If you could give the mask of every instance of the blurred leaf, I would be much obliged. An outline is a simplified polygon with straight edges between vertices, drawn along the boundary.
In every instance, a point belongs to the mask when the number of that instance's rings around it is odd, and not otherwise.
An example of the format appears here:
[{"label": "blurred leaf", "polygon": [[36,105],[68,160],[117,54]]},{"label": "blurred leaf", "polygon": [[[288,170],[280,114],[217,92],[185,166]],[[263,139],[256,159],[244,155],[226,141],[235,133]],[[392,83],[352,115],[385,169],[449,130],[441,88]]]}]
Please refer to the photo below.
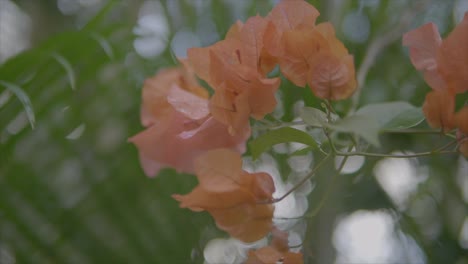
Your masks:
[{"label": "blurred leaf", "polygon": [[376,121],[381,129],[390,129],[407,128],[415,126],[424,120],[424,117],[420,108],[417,108],[406,102],[402,101],[394,101],[396,102],[391,102],[372,104],[367,105],[359,109],[356,113],[356,115],[367,117]]},{"label": "blurred leaf", "polygon": [[381,128],[383,129],[405,129],[410,128],[416,126],[422,122],[425,118],[421,108],[412,108],[414,109],[410,109],[403,111],[388,122]]},{"label": "blurred leaf", "polygon": [[374,119],[367,116],[357,115],[353,115],[344,118],[326,126],[333,130],[341,132],[346,132],[356,134],[375,146],[380,146],[378,135],[380,128],[378,124]]},{"label": "blurred leaf", "polygon": [[76,80],[75,73],[69,61],[64,57],[57,53],[53,53],[52,56],[65,70],[67,74],[72,91],[76,89]]},{"label": "blurred leaf", "polygon": [[21,102],[23,106],[27,116],[29,122],[32,128],[34,129],[35,125],[35,115],[33,109],[32,104],[28,95],[24,92],[22,88],[15,84],[7,82],[0,80],[0,85],[4,86],[7,90],[11,91]]},{"label": "blurred leaf", "polygon": [[316,127],[324,127],[327,122],[327,114],[324,112],[316,108],[309,107],[306,107],[302,108],[299,115],[307,125],[313,126]]},{"label": "blurred leaf", "polygon": [[262,153],[269,149],[273,146],[277,144],[289,142],[296,142],[311,146],[315,148],[317,144],[309,134],[303,131],[294,128],[288,127],[284,127],[274,130],[272,130],[258,137],[249,143],[253,159],[257,159]]}]

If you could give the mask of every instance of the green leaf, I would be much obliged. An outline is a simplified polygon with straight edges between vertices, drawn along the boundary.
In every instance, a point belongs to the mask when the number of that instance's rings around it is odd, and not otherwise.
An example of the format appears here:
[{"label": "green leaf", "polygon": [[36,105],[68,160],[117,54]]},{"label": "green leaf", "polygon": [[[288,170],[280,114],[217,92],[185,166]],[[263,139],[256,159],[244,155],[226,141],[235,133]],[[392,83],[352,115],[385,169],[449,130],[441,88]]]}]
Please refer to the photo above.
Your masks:
[{"label": "green leaf", "polygon": [[32,128],[34,129],[35,125],[35,117],[31,102],[29,96],[24,92],[22,88],[15,84],[7,82],[0,80],[0,84],[13,93],[20,100],[24,107],[27,117]]},{"label": "green leaf", "polygon": [[375,146],[380,146],[378,135],[380,128],[379,124],[372,118],[367,116],[359,115],[352,115],[337,121],[331,124],[328,124],[327,127],[335,131],[353,133],[361,137],[367,141]]},{"label": "green leaf", "polygon": [[76,90],[76,78],[75,73],[69,61],[64,57],[59,54],[54,52],[52,55],[52,56],[65,70],[67,74],[69,80],[70,86],[72,90]]},{"label": "green leaf", "polygon": [[300,143],[314,147],[317,147],[317,145],[313,138],[307,133],[303,131],[294,128],[288,127],[284,127],[282,128],[270,131],[260,136],[249,143],[253,159],[257,159],[261,154],[270,148],[274,145],[282,143],[291,142],[296,142]]},{"label": "green leaf", "polygon": [[405,129],[413,127],[421,123],[425,118],[421,108],[413,108],[402,112],[384,125],[381,129]]},{"label": "green leaf", "polygon": [[327,122],[327,117],[326,113],[316,108],[308,107],[303,107],[300,113],[300,116],[307,125],[318,127],[323,127]]},{"label": "green leaf", "polygon": [[359,109],[355,114],[358,115],[374,119],[379,125],[380,129],[391,129],[408,128],[416,125],[425,119],[420,108],[417,108],[406,102],[402,101],[396,101],[394,102],[390,102],[374,104],[370,104],[363,107]]}]

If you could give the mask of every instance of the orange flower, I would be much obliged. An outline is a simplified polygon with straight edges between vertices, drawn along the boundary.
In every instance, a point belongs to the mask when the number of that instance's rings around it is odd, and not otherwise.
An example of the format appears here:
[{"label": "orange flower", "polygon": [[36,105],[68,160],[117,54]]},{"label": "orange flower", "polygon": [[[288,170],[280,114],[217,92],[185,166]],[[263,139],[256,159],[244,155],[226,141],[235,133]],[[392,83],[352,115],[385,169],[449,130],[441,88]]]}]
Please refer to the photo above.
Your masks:
[{"label": "orange flower", "polygon": [[440,66],[440,72],[449,87],[453,89],[458,93],[462,93],[468,91],[468,24],[468,12],[465,14],[463,19],[441,44],[437,58]]},{"label": "orange flower", "polygon": [[237,21],[230,29],[226,35],[225,40],[236,39],[242,43],[242,50],[239,55],[243,65],[244,65],[252,69],[256,69],[263,77],[270,72],[275,66],[276,62],[273,58],[269,56],[265,48],[264,37],[266,29],[268,24],[268,20],[257,15],[257,16],[249,18],[244,25],[241,21]]},{"label": "orange flower", "polygon": [[198,85],[194,77],[187,69],[180,68],[161,71],[154,77],[147,80],[142,93],[143,100],[141,118],[146,129],[128,140],[135,144],[139,151],[141,165],[148,176],[155,176],[162,167],[173,167],[182,172],[193,173],[193,161],[195,157],[209,150],[222,147],[235,149],[242,154],[245,150],[245,143],[251,132],[248,127],[235,136],[229,135],[227,127],[214,119],[209,112],[207,94],[205,90]]},{"label": "orange flower", "polygon": [[341,42],[336,38],[333,26],[329,23],[323,23],[315,26],[315,21],[319,13],[314,7],[301,0],[283,0],[274,8],[268,17],[272,23],[267,26],[264,37],[268,39],[266,49],[271,55],[278,58],[282,74],[296,85],[303,88],[307,83],[316,96],[324,99],[339,100],[348,98],[355,90],[357,86],[353,58]]},{"label": "orange flower", "polygon": [[288,233],[277,229],[273,229],[272,234],[273,234],[273,238],[270,245],[256,250],[249,251],[248,258],[245,264],[275,264],[280,262],[284,264],[299,264],[303,263],[303,257],[301,253],[289,252],[288,239]]},{"label": "orange flower", "polygon": [[435,90],[452,89],[457,93],[462,93],[468,91],[468,59],[468,21],[468,13],[465,13],[464,20],[450,33],[446,39],[442,40],[441,39],[435,24],[429,23],[407,33],[403,37],[403,45],[409,47],[411,61],[417,70],[423,70],[426,82]]},{"label": "orange flower", "polygon": [[242,161],[239,154],[227,149],[218,149],[207,152],[195,160],[195,171],[200,184],[190,193],[186,195],[173,195],[174,199],[180,202],[180,207],[184,208],[188,208],[194,211],[208,211],[214,218],[218,227],[227,232],[234,237],[245,242],[253,242],[263,237],[270,231],[272,224],[273,210],[273,206],[269,204],[259,204],[259,202],[264,202],[272,199],[272,194],[275,189],[271,176],[265,173],[249,173],[242,170]]},{"label": "orange flower", "polygon": [[409,47],[410,60],[417,70],[423,71],[425,80],[428,84],[431,87],[435,90],[441,90],[446,89],[446,85],[438,71],[437,58],[437,53],[442,42],[441,38],[437,29],[437,26],[433,23],[429,23],[403,35],[403,45]]},{"label": "orange flower", "polygon": [[468,13],[465,13],[463,20],[449,35],[446,39],[442,40],[434,23],[429,23],[407,33],[403,37],[403,45],[408,46],[411,60],[416,69],[424,71],[424,78],[429,85],[435,90],[427,95],[423,108],[427,121],[431,127],[437,128],[441,128],[444,133],[458,127],[462,131],[467,131],[468,116],[466,107],[462,109],[459,113],[455,114],[455,93],[463,93],[468,91],[468,51]]},{"label": "orange flower", "polygon": [[445,133],[455,128],[454,112],[455,106],[455,98],[453,93],[448,90],[443,90],[439,91],[432,91],[426,95],[425,101],[423,107],[423,111],[427,121],[431,127],[436,128],[441,128],[444,133]]},{"label": "orange flower", "polygon": [[187,63],[191,65],[198,76],[204,80],[216,91],[210,101],[210,111],[217,120],[229,127],[229,131],[233,136],[249,126],[248,120],[250,116],[260,120],[266,114],[272,112],[277,104],[274,95],[279,86],[280,78],[269,79],[264,77],[266,71],[272,67],[268,61],[263,63],[262,58],[263,49],[262,36],[267,21],[258,16],[250,19],[244,24],[237,22],[230,30],[226,39],[204,48],[192,48],[188,50]]}]

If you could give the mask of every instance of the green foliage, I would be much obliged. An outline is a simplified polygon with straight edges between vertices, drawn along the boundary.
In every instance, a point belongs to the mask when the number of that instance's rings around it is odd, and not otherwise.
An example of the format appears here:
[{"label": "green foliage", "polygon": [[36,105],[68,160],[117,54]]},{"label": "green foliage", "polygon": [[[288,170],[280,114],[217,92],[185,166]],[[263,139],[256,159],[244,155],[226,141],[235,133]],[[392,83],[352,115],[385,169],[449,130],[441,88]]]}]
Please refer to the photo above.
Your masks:
[{"label": "green foliage", "polygon": [[273,130],[272,130],[252,140],[249,144],[251,151],[252,157],[255,161],[262,153],[269,149],[273,146],[277,144],[289,142],[295,142],[304,144],[313,147],[317,147],[317,145],[313,138],[307,133],[303,131],[294,128],[288,127],[285,127]]}]

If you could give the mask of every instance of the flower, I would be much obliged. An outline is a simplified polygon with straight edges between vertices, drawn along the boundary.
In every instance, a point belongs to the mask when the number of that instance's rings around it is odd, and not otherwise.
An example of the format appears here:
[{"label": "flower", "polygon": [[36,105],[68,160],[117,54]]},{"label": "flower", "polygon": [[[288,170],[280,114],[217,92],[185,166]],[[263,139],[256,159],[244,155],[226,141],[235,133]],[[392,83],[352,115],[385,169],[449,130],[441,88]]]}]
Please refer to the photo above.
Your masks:
[{"label": "flower", "polygon": [[260,120],[267,114],[273,111],[276,105],[274,94],[280,85],[280,78],[265,78],[266,73],[274,66],[274,62],[263,59],[265,53],[262,39],[267,23],[263,18],[257,16],[249,19],[245,24],[238,22],[232,26],[225,39],[207,47],[201,48],[192,48],[188,50],[188,57],[185,61],[193,68],[196,74],[213,88],[214,94],[210,100],[210,111],[215,119],[229,127],[230,134],[235,135],[249,126],[249,116]]},{"label": "flower", "polygon": [[245,264],[274,264],[278,263],[291,264],[298,264],[303,263],[303,258],[302,253],[295,253],[289,251],[288,240],[288,233],[277,229],[273,229],[272,234],[273,234],[273,238],[269,246],[263,247],[259,249],[249,251],[248,258]]},{"label": "flower", "polygon": [[423,71],[425,80],[434,91],[427,94],[423,107],[423,111],[427,121],[432,128],[440,128],[445,133],[457,127],[460,131],[466,134],[468,117],[467,114],[466,106],[457,113],[455,113],[455,94],[466,93],[468,89],[468,48],[468,11],[463,19],[447,37],[442,40],[435,24],[431,23],[426,24],[418,28],[406,33],[403,37],[403,45],[409,47],[409,53],[411,61],[417,70]]},{"label": "flower", "polygon": [[199,86],[193,74],[186,68],[175,68],[162,71],[155,76],[145,81],[142,96],[143,101],[141,115],[141,120],[146,129],[128,140],[135,144],[139,151],[140,159],[143,169],[148,176],[155,176],[162,167],[173,167],[181,172],[193,173],[193,162],[194,158],[209,150],[217,148],[230,148],[242,154],[245,150],[245,143],[251,132],[248,127],[234,136],[229,135],[227,127],[214,119],[209,112],[207,94],[203,88]]},{"label": "flower", "polygon": [[273,26],[268,26],[264,38],[268,38],[266,50],[278,60],[282,74],[297,86],[304,87],[307,83],[316,96],[323,99],[340,100],[348,98],[355,90],[357,86],[355,75],[353,56],[348,54],[347,48],[336,38],[333,26],[329,23],[314,24],[319,13],[314,7],[301,0],[283,0],[274,8],[268,17]]},{"label": "flower", "polygon": [[188,208],[194,211],[208,211],[214,218],[218,227],[227,232],[233,237],[245,242],[253,242],[258,240],[266,235],[271,230],[273,213],[274,207],[270,204],[264,203],[272,200],[272,194],[275,189],[271,176],[266,173],[248,173],[242,169],[242,161],[239,154],[229,149],[217,149],[206,152],[196,159],[195,164],[195,173],[199,181],[199,185],[194,188],[191,193],[184,195],[174,194],[173,198],[180,202],[180,207],[184,208]]}]

